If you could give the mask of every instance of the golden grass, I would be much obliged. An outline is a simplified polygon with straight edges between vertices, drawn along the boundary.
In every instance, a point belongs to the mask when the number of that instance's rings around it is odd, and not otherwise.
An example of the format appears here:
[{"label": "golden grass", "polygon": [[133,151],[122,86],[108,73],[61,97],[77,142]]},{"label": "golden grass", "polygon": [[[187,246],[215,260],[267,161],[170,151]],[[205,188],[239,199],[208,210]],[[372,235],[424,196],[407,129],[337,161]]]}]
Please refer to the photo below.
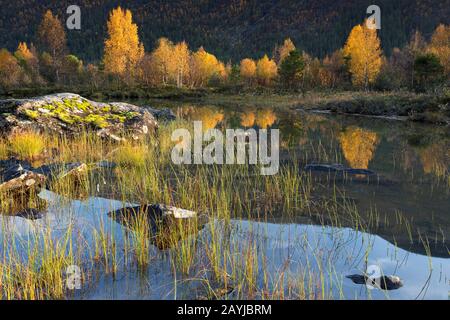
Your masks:
[{"label": "golden grass", "polygon": [[45,139],[43,135],[37,133],[31,132],[24,132],[15,134],[9,137],[9,142],[11,153],[22,159],[32,159],[37,157],[42,154],[45,149]]}]

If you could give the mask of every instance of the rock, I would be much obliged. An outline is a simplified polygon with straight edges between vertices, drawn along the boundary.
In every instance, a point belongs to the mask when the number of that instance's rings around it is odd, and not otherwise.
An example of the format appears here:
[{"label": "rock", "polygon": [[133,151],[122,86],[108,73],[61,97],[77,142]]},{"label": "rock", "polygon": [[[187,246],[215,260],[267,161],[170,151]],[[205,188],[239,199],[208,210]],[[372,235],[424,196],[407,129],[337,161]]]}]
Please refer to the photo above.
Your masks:
[{"label": "rock", "polygon": [[28,163],[15,160],[4,160],[0,162],[0,192],[8,193],[14,197],[14,196],[32,191],[39,193],[47,178],[43,175],[32,171]]},{"label": "rock", "polygon": [[159,249],[165,249],[174,246],[180,239],[182,234],[187,235],[197,233],[206,224],[208,220],[206,215],[199,215],[195,212],[161,204],[153,204],[140,206],[123,208],[107,214],[121,224],[132,230],[135,228],[138,221],[139,215],[143,214],[148,222],[150,239]]},{"label": "rock", "polygon": [[356,274],[352,275],[345,276],[352,280],[356,284],[367,284],[380,289],[385,290],[394,290],[398,289],[403,286],[401,279],[397,276],[384,276],[376,278],[370,278],[366,275],[361,275]]},{"label": "rock", "polygon": [[157,122],[154,116],[144,108],[126,103],[104,103],[92,101],[84,98],[79,95],[70,93],[61,93],[52,95],[26,99],[14,99],[0,100],[0,129],[1,133],[18,132],[27,130],[52,131],[62,134],[75,134],[85,130],[95,130],[99,136],[118,141],[124,140],[126,135],[131,135],[133,139],[138,139],[154,132],[157,128]]},{"label": "rock", "polygon": [[67,177],[70,178],[79,179],[86,174],[88,170],[88,166],[84,163],[80,163],[59,163],[44,165],[38,168],[31,170],[37,173],[44,175],[49,180],[62,179]]},{"label": "rock", "polygon": [[151,107],[147,106],[142,106],[145,108],[159,121],[164,121],[168,122],[176,120],[177,116],[174,114],[172,110],[168,108],[160,109],[155,109]]},{"label": "rock", "polygon": [[16,213],[15,216],[23,218],[30,220],[35,220],[42,219],[43,217],[43,213],[41,210],[33,208],[27,208]]},{"label": "rock", "polygon": [[357,175],[372,176],[377,175],[376,172],[367,169],[349,168],[341,164],[310,164],[304,167],[306,171],[325,172],[333,172],[349,174],[353,175]]},{"label": "rock", "polygon": [[102,161],[98,161],[95,165],[97,168],[106,169],[113,169],[118,165],[115,163],[110,161],[104,160],[100,160]]}]

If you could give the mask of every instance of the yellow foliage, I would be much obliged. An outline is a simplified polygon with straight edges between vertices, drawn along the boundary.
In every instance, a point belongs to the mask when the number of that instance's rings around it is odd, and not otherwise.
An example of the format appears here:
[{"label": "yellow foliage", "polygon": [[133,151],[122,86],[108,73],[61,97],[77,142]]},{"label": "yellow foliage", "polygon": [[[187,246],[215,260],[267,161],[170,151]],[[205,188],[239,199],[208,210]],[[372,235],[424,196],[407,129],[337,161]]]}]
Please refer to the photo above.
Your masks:
[{"label": "yellow foliage", "polygon": [[28,61],[34,58],[34,56],[32,52],[29,49],[26,43],[24,42],[20,42],[17,49],[15,53],[15,55],[18,59],[22,59],[23,60]]},{"label": "yellow foliage", "polygon": [[215,128],[224,118],[224,114],[218,110],[214,108],[200,107],[196,108],[193,108],[190,117],[193,120],[198,121],[202,121],[202,126],[204,131]]},{"label": "yellow foliage", "polygon": [[206,52],[202,46],[198,51],[193,54],[192,59],[192,64],[191,75],[193,84],[197,86],[204,86],[212,77],[217,75],[223,78],[225,74],[226,75],[224,66],[214,55]]},{"label": "yellow foliage", "polygon": [[277,62],[279,66],[288,55],[297,48],[295,46],[294,44],[290,38],[287,38],[284,42],[282,46],[277,50]]},{"label": "yellow foliage", "polygon": [[256,69],[256,73],[259,80],[264,84],[268,84],[277,76],[278,70],[276,63],[272,60],[270,60],[266,54],[263,58],[258,61]]},{"label": "yellow foliage", "polygon": [[345,158],[351,167],[361,169],[367,169],[370,161],[373,158],[376,147],[379,141],[377,134],[374,132],[366,130],[356,127],[349,127],[340,135],[339,139]]},{"label": "yellow foliage", "polygon": [[132,22],[132,15],[130,10],[122,10],[120,6],[111,12],[107,25],[108,33],[108,38],[105,42],[104,57],[103,59],[106,71],[118,75],[124,75],[126,72],[133,73],[137,64],[144,56],[144,45],[139,41],[137,25]]},{"label": "yellow foliage", "polygon": [[243,59],[240,64],[240,76],[246,79],[251,79],[255,78],[256,74],[256,63],[252,59],[246,58],[247,59]]},{"label": "yellow foliage", "polygon": [[256,117],[256,123],[260,128],[265,129],[273,125],[275,122],[277,118],[273,110],[267,108],[258,111]]},{"label": "yellow foliage", "polygon": [[442,24],[438,26],[433,34],[429,48],[429,51],[434,54],[439,58],[441,64],[444,68],[445,71],[448,75],[450,72],[450,24],[448,27]]},{"label": "yellow foliage", "polygon": [[373,83],[376,79],[381,70],[383,60],[380,40],[379,40],[376,29],[368,29],[365,23],[362,25],[358,25],[353,28],[347,40],[347,42],[344,48],[344,55],[350,58],[349,65],[349,70],[352,75],[352,81],[355,86],[360,86],[367,88],[369,84]]},{"label": "yellow foliage", "polygon": [[17,60],[9,51],[5,49],[0,49],[0,86],[6,87],[17,84],[19,81],[21,73],[21,69]]},{"label": "yellow foliage", "polygon": [[242,113],[240,117],[241,121],[241,125],[245,127],[252,127],[255,123],[256,117],[255,113],[250,111],[251,112]]},{"label": "yellow foliage", "polygon": [[176,75],[176,81],[177,87],[182,87],[184,83],[185,76],[189,73],[189,68],[190,52],[187,43],[184,41],[175,45],[173,53],[173,57],[175,65]]},{"label": "yellow foliage", "polygon": [[176,68],[174,60],[174,45],[171,41],[166,38],[159,38],[157,47],[152,53],[152,57],[157,69],[155,70],[160,76],[163,84],[166,84],[168,82],[170,75],[174,75],[176,72]]}]

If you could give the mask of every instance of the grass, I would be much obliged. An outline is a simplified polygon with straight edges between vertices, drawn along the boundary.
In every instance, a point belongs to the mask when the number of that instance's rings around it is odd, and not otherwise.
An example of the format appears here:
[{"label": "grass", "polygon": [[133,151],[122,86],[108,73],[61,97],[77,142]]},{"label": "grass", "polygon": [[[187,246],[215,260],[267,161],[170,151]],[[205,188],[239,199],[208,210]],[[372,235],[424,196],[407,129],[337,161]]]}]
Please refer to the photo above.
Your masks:
[{"label": "grass", "polygon": [[40,134],[32,132],[24,132],[22,133],[18,133],[10,136],[9,141],[10,149],[11,153],[17,156],[22,159],[32,159],[42,155],[45,149],[45,141],[44,137]]},{"label": "grass", "polygon": [[[209,222],[201,233],[196,232],[201,227],[198,220],[186,225],[176,221],[167,233],[150,234],[148,217],[142,212],[132,217],[128,227],[118,233],[110,219],[105,217],[86,231],[92,238],[91,242],[70,227],[57,237],[53,232],[58,230],[43,230],[32,233],[29,239],[18,239],[4,223],[2,227],[3,244],[0,265],[0,297],[6,299],[63,299],[71,296],[64,288],[64,270],[68,265],[77,264],[88,270],[85,282],[90,279],[89,275],[95,272],[116,277],[122,272],[146,272],[159,253],[155,253],[152,241],[156,238],[156,244],[168,252],[175,283],[200,283],[206,298],[275,299],[333,299],[332,289],[325,286],[327,282],[335,282],[338,292],[340,284],[333,275],[335,271],[330,263],[333,254],[338,254],[343,240],[336,235],[333,249],[329,256],[318,250],[320,239],[307,239],[306,234],[297,234],[294,250],[300,261],[294,262],[285,256],[279,269],[273,270],[273,252],[262,247],[270,233],[252,226],[259,223],[264,226],[271,221],[291,222],[303,217],[323,227],[349,227],[358,231],[374,231],[389,225],[389,219],[375,209],[364,215],[353,202],[339,199],[345,197],[345,193],[332,184],[333,195],[325,201],[318,201],[313,194],[325,182],[314,181],[311,175],[302,171],[299,165],[309,159],[335,161],[339,159],[339,155],[330,153],[328,146],[320,143],[299,158],[292,155],[293,163],[281,166],[279,174],[274,176],[260,176],[258,166],[174,166],[170,160],[171,143],[170,134],[176,128],[187,126],[186,122],[178,121],[161,126],[158,137],[143,141],[116,143],[104,141],[89,132],[84,132],[76,139],[41,135],[28,133],[25,145],[39,137],[43,148],[53,148],[57,150],[55,158],[47,161],[79,161],[88,164],[90,169],[81,179],[65,179],[47,187],[66,198],[61,208],[84,195],[83,199],[93,195],[115,199],[123,203],[162,203],[196,211],[209,216]],[[411,222],[397,211],[395,217],[397,228],[404,229],[412,240],[414,231]],[[106,172],[95,168],[95,163],[104,159],[115,162],[118,166]],[[18,155],[17,148],[11,147],[21,139],[15,136],[6,142],[1,140],[11,152]],[[0,195],[2,207],[9,211],[10,195]],[[37,195],[23,195],[27,201],[37,200]],[[32,158],[34,153],[23,151],[21,157]],[[271,241],[282,243],[286,240],[280,237]],[[368,256],[371,248],[365,248],[364,256]],[[61,209],[61,217],[68,214]],[[304,252],[313,252],[312,257]]]}]

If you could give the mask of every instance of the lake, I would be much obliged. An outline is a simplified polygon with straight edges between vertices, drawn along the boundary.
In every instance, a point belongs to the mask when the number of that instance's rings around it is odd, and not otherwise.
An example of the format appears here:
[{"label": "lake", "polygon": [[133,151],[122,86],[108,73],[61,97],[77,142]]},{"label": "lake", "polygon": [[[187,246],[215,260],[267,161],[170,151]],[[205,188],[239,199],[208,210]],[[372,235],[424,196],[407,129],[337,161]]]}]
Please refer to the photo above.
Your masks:
[{"label": "lake", "polygon": [[[29,251],[29,242],[41,242],[31,235],[39,231],[51,230],[51,238],[60,239],[70,228],[75,252],[80,252],[81,261],[87,262],[81,266],[87,280],[80,290],[69,290],[66,297],[76,299],[140,299],[253,298],[320,299],[448,299],[450,290],[450,128],[408,122],[355,116],[342,116],[292,110],[188,105],[179,103],[169,105],[176,115],[189,121],[200,120],[207,129],[253,128],[280,129],[280,170],[292,168],[308,182],[308,201],[300,207],[295,205],[271,205],[263,193],[260,198],[249,199],[255,205],[237,209],[235,202],[229,208],[229,217],[225,219],[215,216],[196,234],[183,241],[195,242],[194,263],[187,274],[179,271],[173,260],[178,259],[180,246],[160,251],[155,245],[148,248],[150,260],[146,268],[137,270],[127,253],[129,229],[109,217],[108,212],[133,204],[135,199],[121,199],[107,194],[108,184],[119,183],[113,178],[100,181],[84,199],[71,199],[44,189],[39,196],[49,204],[41,219],[31,220],[22,217],[1,215],[0,252],[7,254],[14,234],[14,246],[26,262]],[[361,274],[375,266],[385,275],[396,275],[402,279],[403,286],[396,290],[387,291],[354,284],[346,275]],[[113,235],[114,259],[118,269],[109,273],[90,262],[99,236],[103,233]],[[221,243],[221,269],[229,271],[230,284],[211,280],[214,267],[209,264],[210,242]],[[311,164],[341,164],[346,168],[365,169],[360,173],[304,169]],[[235,256],[246,256],[243,274],[234,275],[240,262]],[[236,192],[240,192],[240,176],[235,175]],[[166,107],[166,102],[152,102],[155,107]],[[245,277],[246,291],[238,286]],[[93,249],[83,251],[83,246]]]}]

